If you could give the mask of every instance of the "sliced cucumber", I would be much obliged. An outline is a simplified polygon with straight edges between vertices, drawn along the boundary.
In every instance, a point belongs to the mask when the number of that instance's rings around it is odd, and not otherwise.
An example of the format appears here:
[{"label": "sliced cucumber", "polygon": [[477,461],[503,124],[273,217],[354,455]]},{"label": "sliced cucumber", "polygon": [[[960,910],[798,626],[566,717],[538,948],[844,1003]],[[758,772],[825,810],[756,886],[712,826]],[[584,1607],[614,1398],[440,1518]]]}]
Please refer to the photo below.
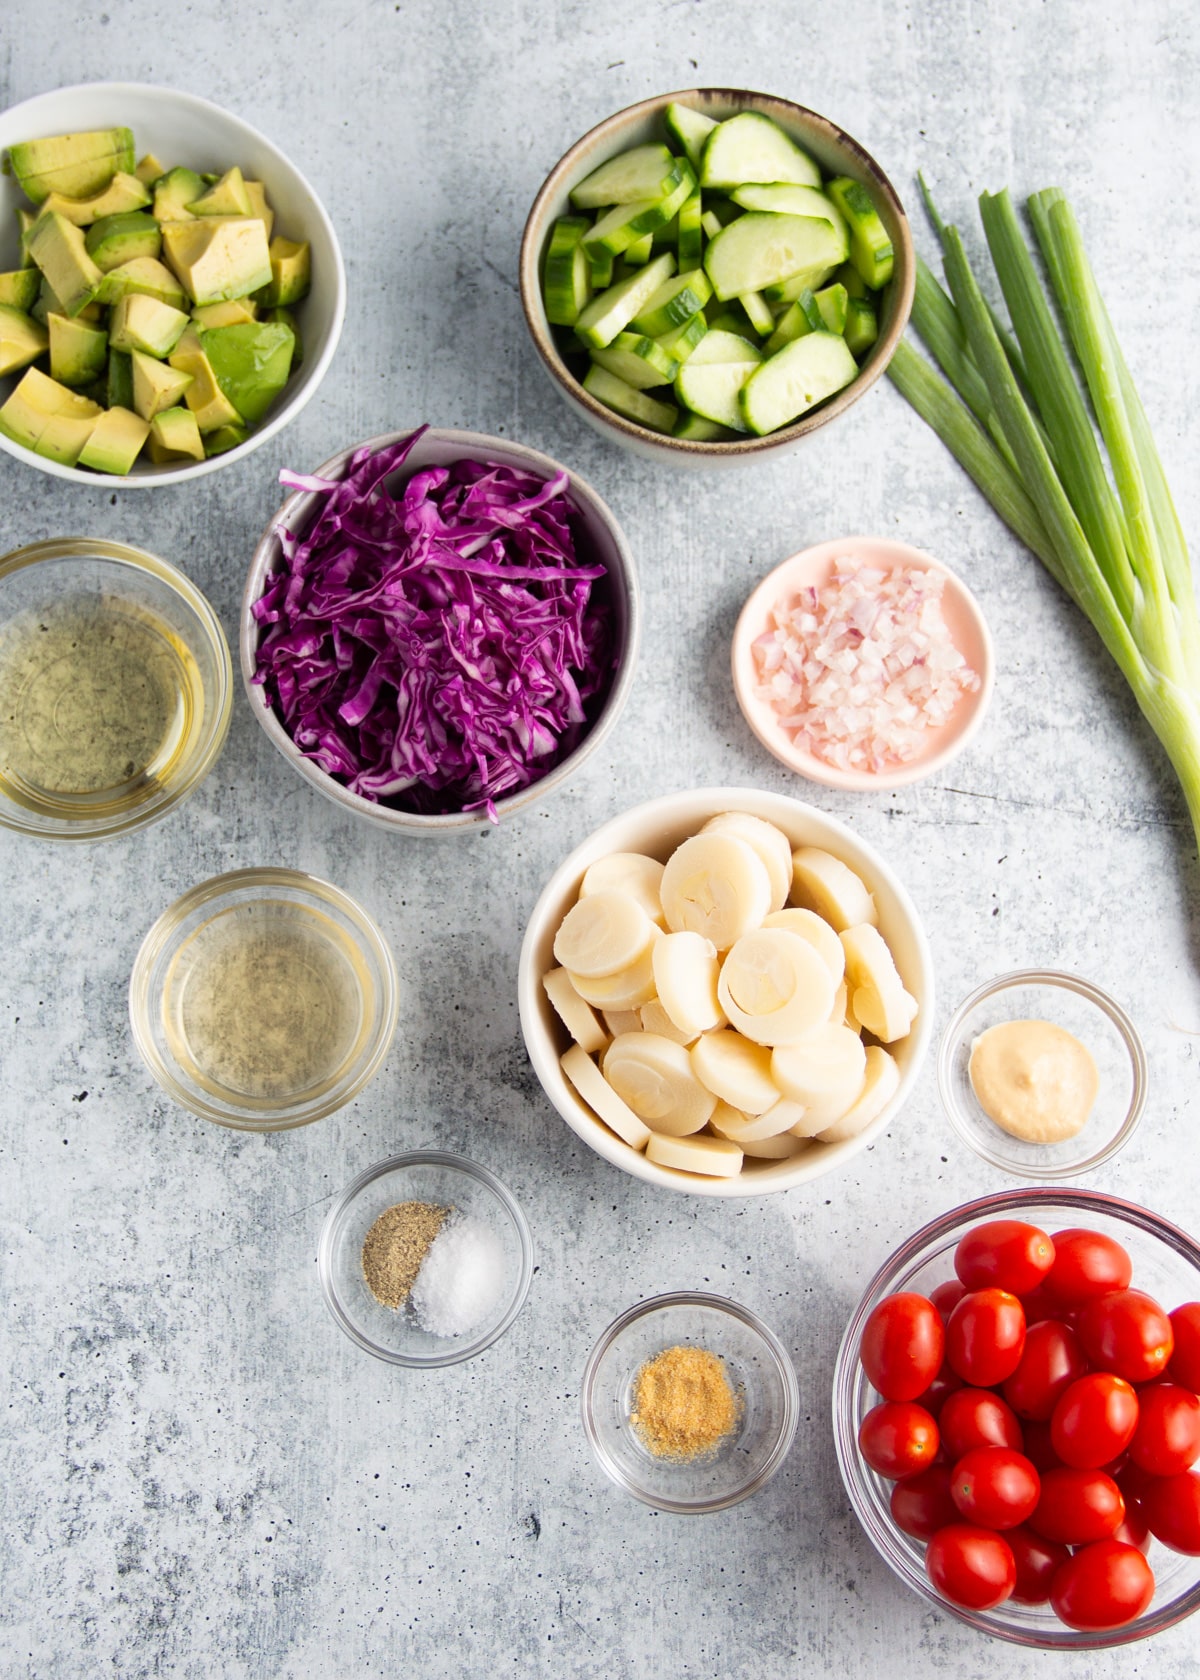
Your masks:
[{"label": "sliced cucumber", "polygon": [[681,162],[683,177],[669,195],[660,199],[645,199],[616,205],[596,222],[582,240],[587,251],[602,250],[618,255],[646,234],[650,234],[670,221],[695,188],[695,178],[688,164]]},{"label": "sliced cucumber", "polygon": [[666,198],[677,186],[681,178],[680,161],[664,144],[650,143],[623,152],[602,164],[570,191],[572,206],[578,209],[594,209],[639,201]]},{"label": "sliced cucumber", "polygon": [[669,253],[663,253],[644,268],[595,296],[580,314],[575,324],[576,334],[590,348],[605,348],[631,322],[657,290],[675,271],[675,258]]},{"label": "sliced cucumber", "polygon": [[702,225],[702,199],[698,189],[685,201],[678,214],[678,263],[680,273],[690,272],[701,268],[704,239]]},{"label": "sliced cucumber", "polygon": [[870,297],[870,291],[852,263],[848,262],[839,267],[833,275],[833,280],[846,288],[849,297],[862,299]]},{"label": "sliced cucumber", "polygon": [[693,168],[699,170],[704,146],[709,136],[718,125],[714,120],[679,102],[671,102],[664,111],[664,122],[669,135],[681,146]]},{"label": "sliced cucumber", "polygon": [[722,231],[723,224],[713,209],[703,211],[701,218],[701,226],[703,234],[710,240],[714,238]]},{"label": "sliced cucumber", "polygon": [[581,240],[589,225],[586,218],[562,217],[554,225],[546,257],[544,291],[547,319],[553,325],[572,326],[591,297],[592,290],[587,258],[582,248]]},{"label": "sliced cucumber", "polygon": [[593,362],[615,375],[637,391],[671,383],[678,369],[680,361],[658,341],[634,331],[619,333],[609,347],[591,351]]},{"label": "sliced cucumber", "polygon": [[661,402],[632,387],[606,369],[593,362],[583,382],[583,388],[604,405],[633,422],[662,433],[671,433],[678,419],[678,411],[674,405]]},{"label": "sliced cucumber", "polygon": [[711,284],[705,272],[701,269],[671,277],[660,286],[634,319],[633,324],[637,330],[651,336],[658,336],[689,320],[702,310],[712,295]]},{"label": "sliced cucumber", "polygon": [[710,327],[702,343],[693,353],[691,360],[698,365],[725,363],[743,363],[756,366],[763,361],[763,352],[748,339],[737,333]]},{"label": "sliced cucumber", "polygon": [[878,322],[874,306],[866,299],[850,297],[847,304],[847,316],[844,335],[848,347],[856,357],[861,357],[878,339]]},{"label": "sliced cucumber", "polygon": [[738,435],[734,430],[690,412],[684,415],[675,427],[674,436],[684,440],[703,442],[723,442],[734,441]]},{"label": "sliced cucumber", "polygon": [[829,281],[834,271],[832,266],[820,264],[814,267],[800,271],[778,284],[763,286],[763,295],[771,305],[789,304],[800,300],[806,292],[814,293]]},{"label": "sliced cucumber", "polygon": [[598,292],[610,286],[613,282],[615,258],[610,251],[592,250],[582,246],[588,266],[590,279],[593,289]]},{"label": "sliced cucumber", "polygon": [[814,331],[823,330],[823,323],[813,294],[806,290],[801,297],[791,304],[780,318],[773,333],[764,347],[768,356],[773,355],[787,344]]},{"label": "sliced cucumber", "polygon": [[746,212],[724,229],[708,245],[703,260],[717,297],[723,300],[775,286],[793,276],[820,267],[832,267],[846,259],[845,237],[824,218],[799,217],[760,212]]},{"label": "sliced cucumber", "polygon": [[820,188],[822,175],[816,163],[773,121],[760,113],[746,111],[717,125],[705,143],[700,170],[701,187],[729,191],[748,183],[792,183]]},{"label": "sliced cucumber", "polygon": [[866,188],[850,178],[838,178],[828,184],[828,194],[843,212],[850,231],[850,260],[866,285],[874,289],[883,286],[892,276],[894,260],[893,248],[882,221]]},{"label": "sliced cucumber", "polygon": [[681,325],[657,337],[658,344],[681,365],[685,362],[708,333],[708,325],[702,311]]},{"label": "sliced cucumber", "polygon": [[846,231],[845,219],[840,210],[825,193],[811,187],[789,184],[748,184],[734,190],[731,196],[734,202],[746,210],[782,214],[823,217],[831,222],[835,227]]},{"label": "sliced cucumber", "polygon": [[814,293],[814,300],[820,314],[824,329],[835,334],[844,334],[847,318],[848,293],[844,287],[836,283]]},{"label": "sliced cucumber", "polygon": [[743,386],[762,364],[762,352],[747,340],[720,330],[711,330],[675,376],[675,393],[681,403],[696,415],[738,432],[748,430],[739,405],[739,394]]},{"label": "sliced cucumber", "polygon": [[631,268],[642,267],[651,260],[654,238],[654,234],[647,234],[626,249],[624,256],[624,262]]},{"label": "sliced cucumber", "polygon": [[752,291],[740,295],[739,300],[755,332],[762,338],[768,337],[774,330],[775,322],[770,308],[759,292]]},{"label": "sliced cucumber", "polygon": [[827,332],[817,332],[801,337],[771,356],[738,389],[741,426],[761,436],[785,426],[848,384],[858,375],[858,367],[843,338]]}]

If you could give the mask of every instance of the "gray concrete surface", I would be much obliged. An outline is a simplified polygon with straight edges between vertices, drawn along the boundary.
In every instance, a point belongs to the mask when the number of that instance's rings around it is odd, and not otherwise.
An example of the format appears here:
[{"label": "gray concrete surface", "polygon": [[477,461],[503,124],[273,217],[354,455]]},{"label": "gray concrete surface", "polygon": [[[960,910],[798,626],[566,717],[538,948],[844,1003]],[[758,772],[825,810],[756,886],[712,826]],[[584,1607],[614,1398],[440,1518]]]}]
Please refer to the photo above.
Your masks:
[{"label": "gray concrete surface", "polygon": [[[845,818],[887,853],[924,911],[937,963],[941,1019],[978,980],[1014,965],[1060,964],[1112,988],[1145,1034],[1154,1092],[1140,1136],[1092,1182],[1197,1227],[1200,866],[1167,764],[1088,630],[887,385],[791,459],[738,477],[679,477],[609,448],[573,420],[534,364],[513,283],[522,220],[543,175],[577,134],[637,97],[698,82],[774,90],[828,113],[868,145],[911,201],[918,166],[964,220],[980,187],[1068,187],[1165,455],[1185,530],[1199,524],[1197,19],[1182,0],[817,5],[800,14],[759,0],[561,0],[555,5],[316,1],[301,8],[14,0],[0,18],[0,103],[90,77],[156,80],[202,93],[257,124],[305,169],[336,219],[349,265],[350,307],[341,351],[319,396],[281,439],[199,486],[133,495],[65,486],[0,457],[0,547],[71,531],[131,540],[180,563],[211,596],[232,639],[244,570],[286,464],[306,469],[351,440],[423,420],[515,436],[584,472],[612,502],[638,556],[648,609],[642,675],[609,753],[512,829],[431,847],[359,830],[287,771],[239,699],[226,755],[190,805],[142,837],[71,851],[0,839],[0,1174],[4,1419],[0,1453],[0,1671],[7,1677],[178,1676],[193,1680],[353,1680],[390,1674],[919,1679],[1042,1675],[1045,1659],[989,1643],[907,1593],[877,1558],[849,1509],[832,1455],[827,1390],[841,1328],[865,1280],[899,1239],[944,1208],[1009,1183],[968,1155],[947,1130],[928,1069],[903,1120],[849,1172],[787,1197],[700,1205],[639,1186],[579,1146],[541,1096],[520,1043],[513,985],[522,923],[552,865],[600,820],[664,789],[722,782],[787,790]],[[405,976],[401,1027],[382,1075],[348,1111],[299,1133],[263,1140],[225,1133],[168,1105],[134,1057],[125,1015],[129,964],[147,925],[178,892],[215,871],[267,861],[304,866],[360,896],[381,919]],[[892,796],[837,797],[794,781],[759,749],[736,711],[727,679],[727,644],[740,602],[761,573],[801,545],[854,529],[906,537],[960,567],[989,613],[1000,661],[996,704],[976,746],[942,778]],[[695,1522],[652,1514],[604,1482],[578,1426],[578,1379],[593,1338],[631,1300],[680,1285],[724,1290],[764,1314],[795,1354],[804,1407],[797,1447],[774,1484],[739,1509]],[[463,1150],[503,1173],[529,1213],[540,1263],[527,1309],[505,1341],[468,1367],[414,1376],[359,1355],[319,1300],[314,1253],[329,1198],[384,1153],[426,1144]],[[1196,1674],[1200,1623],[1141,1648],[1053,1662],[1061,1677]]]}]

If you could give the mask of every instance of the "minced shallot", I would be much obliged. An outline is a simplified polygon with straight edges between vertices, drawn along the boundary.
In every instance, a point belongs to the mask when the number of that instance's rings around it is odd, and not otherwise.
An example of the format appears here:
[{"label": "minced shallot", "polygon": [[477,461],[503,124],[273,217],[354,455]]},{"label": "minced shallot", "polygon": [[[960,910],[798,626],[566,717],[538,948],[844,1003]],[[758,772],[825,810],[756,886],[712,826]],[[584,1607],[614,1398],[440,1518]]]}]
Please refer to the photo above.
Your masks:
[{"label": "minced shallot", "polygon": [[964,694],[979,690],[981,680],[952,641],[941,607],[945,575],[932,568],[878,568],[846,558],[837,560],[828,581],[821,587],[805,586],[772,607],[770,628],[756,639],[752,649],[758,682],[756,697],[771,704],[796,747],[842,770],[877,772],[913,760],[928,746],[928,732],[946,724]]}]

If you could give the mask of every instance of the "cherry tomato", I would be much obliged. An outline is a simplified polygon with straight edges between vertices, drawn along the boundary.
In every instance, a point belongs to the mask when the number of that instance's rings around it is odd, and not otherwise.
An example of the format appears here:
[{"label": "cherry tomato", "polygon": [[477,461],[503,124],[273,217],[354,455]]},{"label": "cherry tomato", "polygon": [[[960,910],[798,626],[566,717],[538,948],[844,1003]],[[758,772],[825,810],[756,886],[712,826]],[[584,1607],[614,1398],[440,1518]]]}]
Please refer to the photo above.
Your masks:
[{"label": "cherry tomato", "polygon": [[1155,1583],[1152,1570],[1138,1547],[1108,1538],[1083,1547],[1059,1571],[1053,1582],[1049,1599],[1056,1614],[1065,1624],[1080,1631],[1099,1631],[1124,1626],[1142,1614],[1152,1601]]},{"label": "cherry tomato", "polygon": [[944,1321],[948,1318],[953,1308],[966,1292],[965,1286],[956,1278],[945,1280],[932,1290],[929,1297]]},{"label": "cherry tomato", "polygon": [[932,1583],[941,1594],[952,1602],[976,1610],[990,1609],[1005,1601],[1012,1593],[1017,1577],[1012,1551],[1003,1537],[995,1532],[965,1523],[953,1523],[941,1529],[930,1539],[926,1553],[926,1569]]},{"label": "cherry tomato", "polygon": [[1025,1320],[1020,1301],[1010,1292],[994,1288],[967,1292],[954,1309],[946,1326],[946,1357],[952,1368],[969,1384],[976,1387],[987,1387],[1002,1383],[1016,1368],[1022,1356],[1025,1337]]},{"label": "cherry tomato", "polygon": [[1041,1474],[1050,1469],[1062,1467],[1062,1462],[1053,1447],[1049,1421],[1031,1420],[1023,1424],[1024,1452]]},{"label": "cherry tomato", "polygon": [[1061,1306],[1076,1307],[1108,1292],[1127,1288],[1132,1278],[1132,1260],[1120,1243],[1101,1233],[1079,1228],[1071,1228],[1054,1234],[1055,1259],[1046,1277],[1045,1287],[1049,1296]]},{"label": "cherry tomato", "polygon": [[1039,1604],[1048,1602],[1053,1577],[1071,1555],[1066,1545],[1044,1539],[1025,1524],[1005,1531],[1004,1537],[1013,1553],[1016,1570],[1016,1583],[1012,1595],[1013,1601],[1029,1604]]},{"label": "cherry tomato", "polygon": [[1200,1393],[1200,1302],[1189,1302],[1177,1308],[1169,1315],[1175,1339],[1174,1351],[1168,1367],[1168,1374],[1172,1380]]},{"label": "cherry tomato", "polygon": [[1037,1507],[1029,1520],[1029,1526],[1045,1538],[1071,1545],[1082,1545],[1109,1537],[1125,1518],[1124,1499],[1115,1481],[1101,1470],[1063,1467],[1045,1472],[1041,1478],[1041,1493]]},{"label": "cherry tomato", "polygon": [[1120,1376],[1130,1383],[1149,1382],[1161,1375],[1172,1355],[1174,1338],[1171,1322],[1159,1304],[1141,1290],[1123,1289],[1102,1296],[1088,1304],[1080,1314],[1077,1328],[1080,1341],[1092,1365]]},{"label": "cherry tomato", "polygon": [[944,1363],[931,1384],[918,1398],[918,1402],[936,1418],[940,1416],[941,1409],[949,1395],[963,1388],[962,1379],[954,1372]]},{"label": "cherry tomato", "polygon": [[1055,1319],[1064,1323],[1068,1316],[1067,1310],[1060,1307],[1058,1303],[1052,1299],[1043,1283],[1031,1291],[1023,1292],[1020,1297],[1025,1314],[1027,1327],[1044,1320]]},{"label": "cherry tomato", "polygon": [[1057,1400],[1051,1420],[1052,1445],[1065,1466],[1090,1469],[1110,1466],[1125,1450],[1133,1437],[1139,1419],[1139,1401],[1134,1389],[1122,1378],[1103,1371],[1094,1371],[1071,1383]]},{"label": "cherry tomato", "polygon": [[1150,1530],[1138,1505],[1127,1500],[1125,1518],[1113,1533],[1112,1539],[1134,1545],[1145,1554],[1150,1544]]},{"label": "cherry tomato", "polygon": [[1140,1508],[1153,1535],[1173,1550],[1190,1555],[1200,1555],[1200,1473],[1187,1471],[1175,1475],[1150,1481],[1140,1499]]},{"label": "cherry tomato", "polygon": [[1004,1446],[1020,1451],[1024,1445],[1022,1427],[1014,1412],[1000,1397],[984,1389],[960,1388],[945,1398],[938,1420],[944,1449],[950,1462],[955,1462],[973,1448],[990,1445]]},{"label": "cherry tomato", "polygon": [[965,1234],[956,1247],[954,1258],[955,1273],[969,1292],[995,1287],[1019,1296],[1036,1288],[1051,1269],[1055,1254],[1054,1245],[1046,1233],[1032,1225],[1017,1220],[997,1220],[984,1223]]},{"label": "cherry tomato", "polygon": [[966,1453],[954,1466],[951,1479],[951,1493],[958,1510],[966,1521],[989,1529],[1004,1530],[1024,1522],[1036,1508],[1040,1491],[1040,1481],[1036,1468],[1020,1453],[1004,1446],[983,1446]]},{"label": "cherry tomato", "polygon": [[959,1521],[959,1513],[950,1492],[950,1468],[943,1464],[935,1464],[928,1469],[894,1484],[890,1499],[891,1516],[901,1530],[921,1540],[928,1540],[941,1528]]},{"label": "cherry tomato", "polygon": [[859,1447],[866,1462],[881,1475],[894,1480],[915,1474],[931,1465],[937,1453],[939,1438],[937,1422],[923,1407],[912,1402],[885,1401],[868,1412],[861,1423],[858,1439]]},{"label": "cherry tomato", "polygon": [[1059,1397],[1068,1386],[1087,1371],[1087,1359],[1074,1332],[1062,1322],[1051,1319],[1029,1324],[1021,1360],[1016,1369],[1003,1385],[1004,1397],[1020,1417],[1037,1420],[1049,1419]]},{"label": "cherry tomato", "polygon": [[1170,1382],[1158,1382],[1140,1391],[1138,1424],[1129,1446],[1129,1457],[1135,1465],[1155,1476],[1170,1476],[1189,1469],[1200,1455],[1200,1398],[1189,1388]]},{"label": "cherry tomato", "polygon": [[859,1356],[869,1380],[885,1400],[913,1401],[929,1386],[944,1360],[944,1332],[941,1317],[928,1299],[918,1294],[902,1292],[887,1297],[874,1308],[864,1328]]}]

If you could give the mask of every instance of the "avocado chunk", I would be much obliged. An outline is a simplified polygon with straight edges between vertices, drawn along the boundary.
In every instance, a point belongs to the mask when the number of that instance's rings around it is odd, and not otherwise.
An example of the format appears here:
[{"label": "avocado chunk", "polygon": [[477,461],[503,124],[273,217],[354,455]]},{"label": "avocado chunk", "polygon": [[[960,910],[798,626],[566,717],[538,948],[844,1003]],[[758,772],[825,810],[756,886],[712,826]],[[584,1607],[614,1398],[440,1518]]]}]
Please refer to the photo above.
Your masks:
[{"label": "avocado chunk", "polygon": [[31,309],[38,296],[40,284],[40,275],[36,268],[25,268],[0,274],[0,304],[27,312]]},{"label": "avocado chunk", "polygon": [[223,426],[203,436],[205,457],[212,457],[237,447],[247,439],[249,429],[244,426],[231,424]]},{"label": "avocado chunk", "polygon": [[188,408],[172,407],[157,413],[151,422],[148,447],[151,460],[158,464],[183,456],[199,460],[205,459],[203,444],[195,417]]},{"label": "avocado chunk", "polygon": [[117,173],[100,193],[84,199],[72,198],[53,192],[42,203],[41,214],[56,212],[63,215],[76,226],[85,227],[104,217],[131,212],[142,208],[151,202],[151,194],[133,174]]},{"label": "avocado chunk", "polygon": [[187,303],[186,295],[178,282],[164,264],[152,257],[134,258],[103,274],[97,301],[106,304],[113,303],[128,293],[139,293],[155,298],[176,308],[183,309]]},{"label": "avocado chunk", "polygon": [[132,370],[133,406],[137,414],[147,421],[151,421],[158,413],[178,402],[192,381],[190,374],[170,367],[165,363],[140,351],[130,351]]},{"label": "avocado chunk", "polygon": [[25,367],[46,350],[49,340],[48,334],[42,326],[23,311],[5,304],[0,304],[0,376]]},{"label": "avocado chunk", "polygon": [[31,366],[0,409],[0,430],[16,442],[62,464],[74,465],[102,411],[98,405],[76,394]]},{"label": "avocado chunk", "polygon": [[177,166],[161,177],[154,185],[153,216],[160,222],[192,220],[192,214],[186,207],[188,202],[197,198],[203,193],[204,184],[200,176],[192,170]]},{"label": "avocado chunk", "polygon": [[224,425],[240,425],[242,417],[218,385],[207,357],[197,343],[195,347],[177,349],[169,358],[169,364],[172,368],[192,375],[192,382],[187,388],[184,398],[187,407],[195,415],[199,431],[203,434],[216,430]]},{"label": "avocado chunk", "polygon": [[134,172],[137,179],[148,187],[153,187],[158,180],[167,172],[164,166],[151,151],[145,155],[139,162]]},{"label": "avocado chunk", "polygon": [[133,212],[107,216],[96,221],[85,234],[85,247],[98,267],[105,273],[127,262],[141,258],[158,258],[161,248],[161,226],[153,217],[142,212]]},{"label": "avocado chunk", "polygon": [[23,207],[18,207],[15,212],[19,228],[21,264],[23,268],[28,268],[33,266],[32,258],[28,255],[28,236],[36,222],[37,218],[34,212],[27,210]]},{"label": "avocado chunk", "polygon": [[252,322],[257,319],[257,305],[249,297],[213,304],[196,306],[192,311],[192,318],[200,329],[207,329]]},{"label": "avocado chunk", "polygon": [[263,221],[268,241],[271,237],[274,221],[274,212],[269,205],[264,184],[257,181],[245,180],[244,185],[251,204],[251,215]]},{"label": "avocado chunk", "polygon": [[62,384],[74,388],[85,386],[98,377],[104,368],[108,349],[108,337],[103,328],[52,313],[47,318],[51,376]]},{"label": "avocado chunk", "polygon": [[59,214],[52,212],[39,218],[29,233],[27,244],[29,253],[63,307],[61,312],[73,317],[92,301],[100,287],[103,274],[87,252],[83,232]]},{"label": "avocado chunk", "polygon": [[189,321],[183,312],[146,295],[138,293],[127,293],[113,305],[109,320],[109,338],[113,348],[128,351],[138,350],[157,357],[165,357],[174,349]]},{"label": "avocado chunk", "polygon": [[293,331],[294,339],[291,367],[293,371],[303,363],[303,346],[299,326],[294,314],[288,307],[280,306],[270,310],[265,318],[269,321],[286,325]]},{"label": "avocado chunk", "polygon": [[[47,326],[49,313],[67,314],[65,307],[43,276],[39,276],[40,284],[37,298],[29,313],[43,326]],[[94,323],[99,322],[102,317],[102,310],[98,301],[93,301],[82,308],[74,318]]]},{"label": "avocado chunk", "polygon": [[233,166],[207,191],[185,206],[195,217],[220,216],[248,217],[252,215],[252,206],[240,168]]},{"label": "avocado chunk", "polygon": [[131,353],[110,349],[106,371],[105,407],[118,407],[133,410],[134,404]]},{"label": "avocado chunk", "polygon": [[253,218],[203,217],[187,223],[165,223],[163,227],[163,256],[194,302],[201,305],[243,297],[271,283],[270,254],[263,223]]},{"label": "avocado chunk", "polygon": [[135,154],[132,131],[121,127],[31,140],[11,146],[9,154],[10,169],[28,198],[39,204],[53,192],[78,198],[100,192],[120,172],[132,172]]},{"label": "avocado chunk", "polygon": [[311,254],[308,242],[293,242],[277,235],[270,243],[269,252],[272,274],[271,281],[259,295],[259,302],[269,306],[287,306],[301,300],[309,292],[311,276]]},{"label": "avocado chunk", "polygon": [[150,425],[124,406],[111,406],[98,418],[77,463],[97,471],[122,476],[130,471],[150,432]]},{"label": "avocado chunk", "polygon": [[286,324],[272,322],[257,322],[201,332],[201,343],[220,388],[244,420],[252,424],[260,420],[289,377],[295,336]]}]

